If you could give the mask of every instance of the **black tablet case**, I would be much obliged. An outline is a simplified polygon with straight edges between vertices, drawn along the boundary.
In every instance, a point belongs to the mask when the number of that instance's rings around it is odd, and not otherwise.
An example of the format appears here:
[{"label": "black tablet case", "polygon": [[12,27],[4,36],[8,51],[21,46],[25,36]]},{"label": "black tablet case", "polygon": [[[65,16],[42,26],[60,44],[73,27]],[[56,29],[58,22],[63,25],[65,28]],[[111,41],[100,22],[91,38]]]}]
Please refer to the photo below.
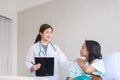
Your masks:
[{"label": "black tablet case", "polygon": [[39,69],[35,72],[36,74],[36,76],[53,76],[54,74],[54,57],[35,57],[35,64],[40,63],[41,65],[40,69]]}]

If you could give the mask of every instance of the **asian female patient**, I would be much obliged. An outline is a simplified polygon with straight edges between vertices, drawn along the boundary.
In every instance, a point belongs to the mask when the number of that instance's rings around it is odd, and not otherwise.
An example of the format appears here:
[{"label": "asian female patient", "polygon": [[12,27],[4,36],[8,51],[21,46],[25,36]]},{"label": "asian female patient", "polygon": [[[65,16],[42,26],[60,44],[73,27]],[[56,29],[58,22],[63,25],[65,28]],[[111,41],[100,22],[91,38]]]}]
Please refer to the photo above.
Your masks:
[{"label": "asian female patient", "polygon": [[93,80],[92,74],[93,75],[99,76],[102,80],[102,78],[101,78],[105,71],[103,62],[102,60],[101,47],[99,43],[95,41],[91,40],[85,40],[85,43],[83,44],[81,49],[80,50],[80,56],[85,57],[85,59],[79,58],[73,63],[69,69],[67,76],[67,79],[65,80]]}]

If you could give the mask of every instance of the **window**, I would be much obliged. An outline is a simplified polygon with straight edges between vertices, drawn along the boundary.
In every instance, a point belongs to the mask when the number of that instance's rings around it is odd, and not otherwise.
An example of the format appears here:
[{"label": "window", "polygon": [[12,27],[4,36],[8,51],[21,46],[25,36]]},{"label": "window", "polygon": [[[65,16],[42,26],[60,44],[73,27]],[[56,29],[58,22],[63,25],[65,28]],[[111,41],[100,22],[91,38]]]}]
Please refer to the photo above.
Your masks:
[{"label": "window", "polygon": [[9,31],[10,23],[10,19],[7,18],[0,15],[0,76],[3,75],[7,75],[8,73],[8,54],[9,50],[8,52],[9,48]]}]

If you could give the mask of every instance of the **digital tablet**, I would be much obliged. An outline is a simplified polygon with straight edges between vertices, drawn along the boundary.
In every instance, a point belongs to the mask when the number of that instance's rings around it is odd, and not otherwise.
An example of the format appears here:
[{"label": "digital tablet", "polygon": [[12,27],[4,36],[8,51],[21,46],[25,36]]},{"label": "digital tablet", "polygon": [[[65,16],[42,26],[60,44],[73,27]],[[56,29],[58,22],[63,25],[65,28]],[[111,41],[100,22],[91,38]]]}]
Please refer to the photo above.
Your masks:
[{"label": "digital tablet", "polygon": [[35,57],[35,64],[40,63],[41,65],[40,69],[39,69],[35,72],[36,76],[53,76],[54,74],[54,57]]}]

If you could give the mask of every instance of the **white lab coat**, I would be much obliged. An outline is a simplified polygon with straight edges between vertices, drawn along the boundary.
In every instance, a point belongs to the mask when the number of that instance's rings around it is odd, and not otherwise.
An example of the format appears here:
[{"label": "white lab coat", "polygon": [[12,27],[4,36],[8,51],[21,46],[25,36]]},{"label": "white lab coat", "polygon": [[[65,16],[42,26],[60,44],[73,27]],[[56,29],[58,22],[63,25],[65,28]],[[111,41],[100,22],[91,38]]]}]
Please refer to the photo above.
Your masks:
[{"label": "white lab coat", "polygon": [[[41,49],[44,53],[44,50],[40,44],[40,42],[36,42],[38,43],[33,44],[30,49],[27,55],[25,63],[29,70],[30,70],[30,68],[34,65],[31,63],[35,63],[34,58],[35,57],[45,57],[43,56],[50,57],[54,57],[55,58],[54,67],[54,76],[49,77],[45,77],[49,80],[59,80],[59,65],[67,69],[68,69],[68,68],[72,62],[69,62],[64,54],[60,49],[58,46],[53,44],[54,48],[52,46],[49,42],[47,50],[47,55],[43,55],[44,54],[40,53],[41,55],[39,55],[40,49],[41,46]],[[35,75],[35,72],[29,74],[34,75]]]}]

